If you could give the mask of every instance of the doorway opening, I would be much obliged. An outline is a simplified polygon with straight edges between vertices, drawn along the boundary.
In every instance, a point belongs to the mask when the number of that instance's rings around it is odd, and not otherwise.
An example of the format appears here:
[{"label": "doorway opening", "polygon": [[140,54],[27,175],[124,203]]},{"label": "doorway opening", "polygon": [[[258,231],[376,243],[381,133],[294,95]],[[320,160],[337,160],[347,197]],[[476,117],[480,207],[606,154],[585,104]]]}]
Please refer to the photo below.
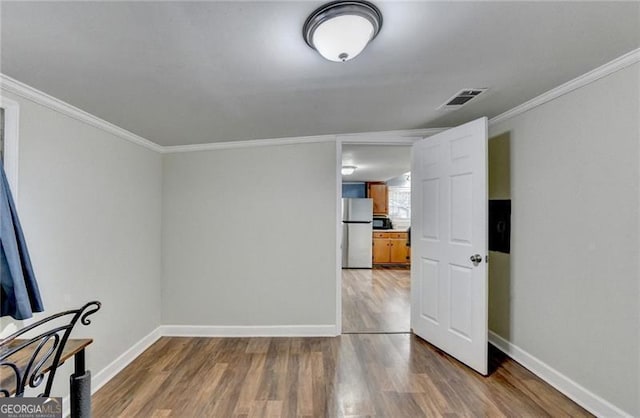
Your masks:
[{"label": "doorway opening", "polygon": [[[410,151],[410,173],[404,180],[412,182],[409,212],[413,212],[409,227],[413,229],[413,240],[406,239],[411,245],[408,261],[419,259],[409,273],[408,298],[410,332],[417,337],[430,343],[484,375],[488,373],[488,226],[487,161],[488,119],[484,117],[456,127],[448,129],[413,143]],[[338,278],[338,301],[338,328],[345,333],[373,333],[401,332],[405,330],[382,329],[385,318],[392,317],[380,301],[384,291],[374,289],[373,275],[364,284],[373,296],[363,301],[357,293],[358,287],[349,288],[349,272]],[[388,181],[378,182],[362,177],[367,195],[363,198],[342,200],[342,223],[345,231],[342,235],[343,267],[372,267],[375,262],[378,251],[386,257],[387,265],[393,257],[392,236],[376,236],[377,232],[371,231],[372,241],[370,253],[373,263],[369,266],[352,265],[350,257],[351,246],[349,222],[365,222],[360,216],[350,217],[352,208],[365,206],[362,201],[369,200],[373,218],[376,210],[389,217],[389,202]],[[339,162],[350,167],[350,180],[354,180],[358,162],[354,156],[361,149],[342,145],[338,139],[337,146]],[[377,245],[376,238],[388,240],[386,246]],[[383,205],[373,203],[381,194]],[[390,229],[383,232],[397,232]]]},{"label": "doorway opening", "polygon": [[409,143],[392,145],[342,144],[341,159],[343,169],[340,192],[341,206],[341,253],[342,259],[341,282],[342,334],[410,333],[410,265],[411,261],[410,240],[411,197],[410,184],[411,148]]}]

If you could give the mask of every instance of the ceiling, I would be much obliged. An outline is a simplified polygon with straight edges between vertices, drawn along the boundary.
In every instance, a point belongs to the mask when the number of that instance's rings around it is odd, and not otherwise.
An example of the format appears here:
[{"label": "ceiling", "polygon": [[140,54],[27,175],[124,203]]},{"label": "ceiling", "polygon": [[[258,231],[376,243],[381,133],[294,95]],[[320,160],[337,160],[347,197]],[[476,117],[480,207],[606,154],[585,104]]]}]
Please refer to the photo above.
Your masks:
[{"label": "ceiling", "polygon": [[[174,145],[299,136],[453,126],[480,116],[492,117],[640,46],[640,2],[420,2],[376,1],[384,17],[383,29],[362,55],[346,63],[327,62],[305,44],[300,34],[304,20],[322,1],[199,2],[141,1],[131,2],[2,2],[0,69],[5,74],[159,144]],[[459,89],[486,86],[490,91],[461,109],[447,113],[436,109]]]},{"label": "ceiling", "polygon": [[390,179],[401,175],[410,171],[411,146],[355,145],[348,145],[346,144],[342,146],[342,165],[350,165],[358,167],[352,175],[342,176],[343,181],[347,182],[378,181],[386,181]]}]

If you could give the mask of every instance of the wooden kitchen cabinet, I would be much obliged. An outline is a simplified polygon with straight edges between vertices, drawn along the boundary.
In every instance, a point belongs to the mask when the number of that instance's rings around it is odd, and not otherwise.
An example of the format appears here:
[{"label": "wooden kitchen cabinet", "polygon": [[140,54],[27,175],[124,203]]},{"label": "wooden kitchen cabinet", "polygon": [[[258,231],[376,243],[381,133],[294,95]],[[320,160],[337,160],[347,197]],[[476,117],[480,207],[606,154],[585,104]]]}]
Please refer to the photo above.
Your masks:
[{"label": "wooden kitchen cabinet", "polygon": [[389,239],[385,238],[373,238],[373,247],[372,251],[374,264],[381,264],[390,262],[390,254]]},{"label": "wooden kitchen cabinet", "polygon": [[390,263],[396,263],[401,264],[407,262],[407,242],[406,238],[404,239],[389,239],[390,245]]},{"label": "wooden kitchen cabinet", "polygon": [[373,264],[401,264],[403,265],[410,264],[410,248],[407,244],[408,233],[404,232],[374,232],[372,240],[373,248]]},{"label": "wooden kitchen cabinet", "polygon": [[388,192],[386,184],[382,183],[368,183],[368,197],[373,199],[373,215],[388,215]]}]

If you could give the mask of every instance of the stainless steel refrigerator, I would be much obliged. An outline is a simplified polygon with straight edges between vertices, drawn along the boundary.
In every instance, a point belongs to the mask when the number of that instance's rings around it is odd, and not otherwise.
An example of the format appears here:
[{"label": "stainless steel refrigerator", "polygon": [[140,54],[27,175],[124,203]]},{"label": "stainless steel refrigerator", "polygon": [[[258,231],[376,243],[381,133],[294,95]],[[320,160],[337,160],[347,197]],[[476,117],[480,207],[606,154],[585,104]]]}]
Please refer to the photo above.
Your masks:
[{"label": "stainless steel refrigerator", "polygon": [[342,201],[342,221],[343,225],[342,246],[342,268],[372,268],[372,231],[373,203],[372,199],[356,198],[344,198]]}]

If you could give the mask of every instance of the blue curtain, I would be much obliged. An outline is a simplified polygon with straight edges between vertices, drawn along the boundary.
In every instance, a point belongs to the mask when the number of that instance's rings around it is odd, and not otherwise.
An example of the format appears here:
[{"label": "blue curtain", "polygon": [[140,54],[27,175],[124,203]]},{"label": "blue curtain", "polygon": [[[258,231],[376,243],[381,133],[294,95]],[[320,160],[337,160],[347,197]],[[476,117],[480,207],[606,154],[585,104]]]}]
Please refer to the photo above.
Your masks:
[{"label": "blue curtain", "polygon": [[0,162],[0,260],[0,316],[9,316],[19,320],[31,318],[34,312],[40,312],[44,310],[36,280],[32,267],[23,233],[2,163]]}]

